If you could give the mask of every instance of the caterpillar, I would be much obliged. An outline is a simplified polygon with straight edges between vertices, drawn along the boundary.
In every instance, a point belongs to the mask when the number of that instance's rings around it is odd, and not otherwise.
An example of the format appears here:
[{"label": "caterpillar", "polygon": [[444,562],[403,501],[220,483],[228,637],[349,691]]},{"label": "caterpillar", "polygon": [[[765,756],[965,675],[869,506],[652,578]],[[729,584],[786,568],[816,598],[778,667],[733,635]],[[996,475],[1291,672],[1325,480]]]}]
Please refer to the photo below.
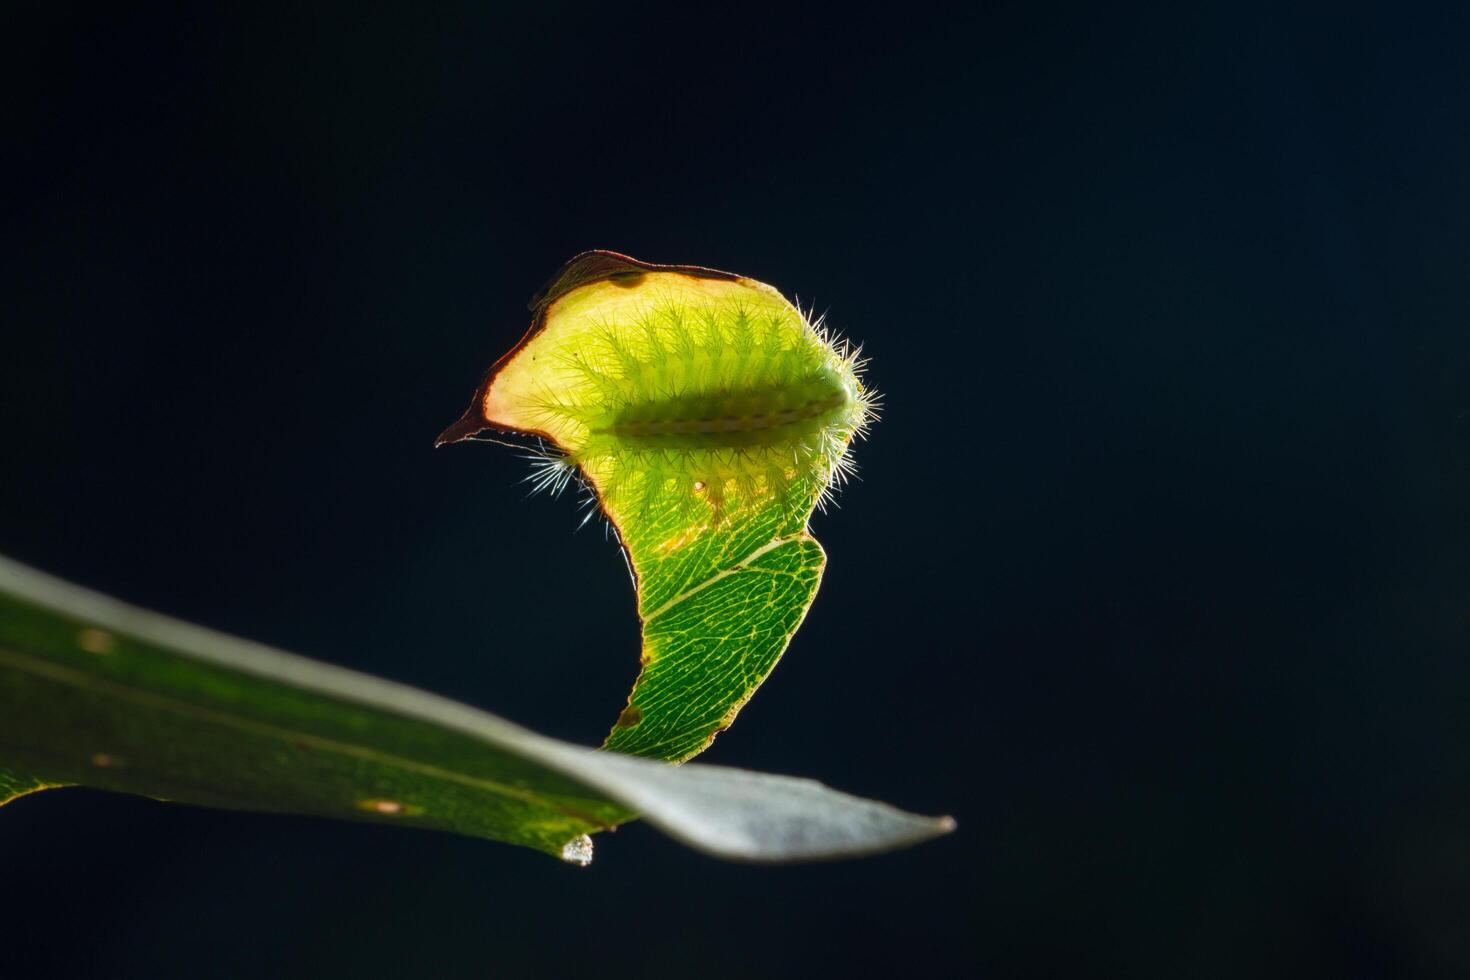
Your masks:
[{"label": "caterpillar", "polygon": [[574,258],[530,305],[537,315],[524,339],[488,371],[464,416],[439,437],[438,444],[481,436],[489,428],[541,438],[531,483],[538,488],[560,491],[578,474],[589,483],[616,526],[621,514],[648,513],[675,501],[684,519],[720,524],[742,510],[773,503],[790,516],[824,505],[856,469],[847,447],[865,432],[880,408],[879,397],[862,383],[862,354],[763,283],[699,267],[654,265],[600,250]]},{"label": "caterpillar", "polygon": [[864,384],[862,354],[763,283],[701,267],[654,265],[600,250],[574,258],[531,303],[534,319],[522,340],[487,371],[463,416],[440,436],[437,445],[505,432],[534,438],[532,485],[558,492],[575,478],[583,482],[617,534],[635,581],[643,636],[642,669],[604,747],[678,762],[700,752],[732,719],[781,656],[816,593],[826,556],[805,529],[809,516],[855,471],[848,450],[879,412],[879,396]]}]

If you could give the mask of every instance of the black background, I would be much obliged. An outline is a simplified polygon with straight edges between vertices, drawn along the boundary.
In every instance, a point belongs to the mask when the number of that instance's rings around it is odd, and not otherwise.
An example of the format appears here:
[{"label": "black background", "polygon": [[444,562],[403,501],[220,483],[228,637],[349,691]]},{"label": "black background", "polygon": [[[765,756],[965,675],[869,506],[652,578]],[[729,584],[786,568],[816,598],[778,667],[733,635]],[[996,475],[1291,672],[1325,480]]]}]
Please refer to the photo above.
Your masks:
[{"label": "black background", "polygon": [[1470,90],[1467,7],[992,5],[810,9],[541,5],[86,13],[47,3],[6,15],[0,552],[151,608],[446,694],[583,744],[603,736],[637,670],[637,623],[621,557],[568,501],[523,500],[524,463],[496,447],[429,448],[487,366],[526,326],[525,300],[560,263],[586,247],[737,270],[813,302],[869,351],[888,415],[858,452],[865,479],[813,525],[831,560],[812,613],[776,673],[705,760],[797,774],[960,821],[955,835],[904,853],[833,865],[770,869],[719,864],[636,824],[603,839],[586,871],[494,843],[385,828],[197,810],[78,790],[31,796],[0,813],[0,955],[7,975],[34,976],[1448,976],[1470,971],[1470,358]]}]

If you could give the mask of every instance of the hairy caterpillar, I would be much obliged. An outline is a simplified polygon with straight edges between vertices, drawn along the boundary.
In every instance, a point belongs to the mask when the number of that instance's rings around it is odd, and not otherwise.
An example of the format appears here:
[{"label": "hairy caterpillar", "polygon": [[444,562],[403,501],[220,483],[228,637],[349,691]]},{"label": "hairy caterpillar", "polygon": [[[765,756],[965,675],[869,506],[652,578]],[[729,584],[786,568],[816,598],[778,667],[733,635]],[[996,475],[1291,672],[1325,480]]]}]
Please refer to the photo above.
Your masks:
[{"label": "hairy caterpillar", "polygon": [[650,265],[610,252],[588,252],[572,260],[531,304],[535,318],[519,344],[489,368],[463,416],[440,436],[437,444],[481,437],[489,429],[535,437],[533,485],[558,491],[580,474],[615,528],[634,575],[643,630],[642,671],[605,747],[676,761],[698,754],[725,727],[778,660],[814,597],[826,557],[805,529],[808,517],[854,469],[847,450],[877,414],[878,398],[863,385],[860,352],[832,336],[766,284],[700,267]]},{"label": "hairy caterpillar", "polygon": [[732,512],[774,501],[789,515],[824,505],[834,489],[856,470],[846,449],[876,415],[879,399],[861,383],[861,351],[831,337],[819,319],[813,322],[768,285],[702,268],[651,265],[609,252],[588,252],[574,259],[532,304],[537,319],[519,345],[491,367],[464,416],[439,437],[439,444],[474,437],[487,427],[538,436],[554,447],[538,460],[534,485],[559,491],[578,470],[595,489],[609,517],[658,509],[661,497],[676,500],[691,521],[701,506],[710,522],[726,521]]}]

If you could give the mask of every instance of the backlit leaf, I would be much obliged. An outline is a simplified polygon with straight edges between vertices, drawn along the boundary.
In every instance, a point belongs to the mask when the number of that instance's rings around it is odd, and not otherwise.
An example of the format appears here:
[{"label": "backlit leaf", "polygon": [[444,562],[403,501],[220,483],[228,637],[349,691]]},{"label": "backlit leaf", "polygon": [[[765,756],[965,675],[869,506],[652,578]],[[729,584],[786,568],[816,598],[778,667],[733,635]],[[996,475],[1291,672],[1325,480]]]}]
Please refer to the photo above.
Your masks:
[{"label": "backlit leaf", "polygon": [[902,846],[945,832],[951,824],[836,792],[813,782],[707,766],[678,767],[559,743],[475,709],[411,688],[294,656],[131,607],[0,558],[0,803],[46,785],[78,784],[200,805],[314,815],[443,830],[521,844],[582,864],[591,859],[590,834],[641,816],[692,846],[727,859],[786,861],[851,855]]}]

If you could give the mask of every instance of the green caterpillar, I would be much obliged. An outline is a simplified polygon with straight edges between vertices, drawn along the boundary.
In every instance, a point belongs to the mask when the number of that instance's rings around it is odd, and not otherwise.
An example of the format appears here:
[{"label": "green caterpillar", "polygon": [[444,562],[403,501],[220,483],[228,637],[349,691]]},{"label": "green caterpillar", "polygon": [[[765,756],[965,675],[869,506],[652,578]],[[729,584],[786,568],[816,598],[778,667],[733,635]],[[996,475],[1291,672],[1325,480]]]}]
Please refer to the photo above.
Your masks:
[{"label": "green caterpillar", "polygon": [[[778,659],[814,593],[825,556],[804,529],[807,519],[855,469],[849,448],[877,416],[880,398],[863,384],[861,351],[832,335],[766,284],[701,267],[654,265],[598,250],[574,258],[530,305],[536,316],[523,339],[488,370],[463,417],[439,436],[439,444],[482,437],[487,430],[536,437],[534,486],[559,491],[580,474],[618,533],[637,581],[644,628],[644,671],[608,744],[621,750],[678,759],[694,754],[725,726]],[[763,585],[771,594],[744,616],[750,620],[769,605],[781,615],[763,628],[732,621],[699,640],[713,613],[666,637],[654,622],[714,582],[733,590],[742,575],[745,592],[720,599],[728,606],[751,601],[750,587]],[[702,712],[661,713],[668,691],[700,688]]]},{"label": "green caterpillar", "polygon": [[[620,514],[652,507],[656,498],[672,493],[689,502],[702,498],[711,520],[727,520],[732,512],[774,499],[794,513],[815,488],[818,505],[855,469],[846,450],[875,417],[879,401],[862,385],[860,352],[833,338],[767,285],[695,267],[653,266],[608,252],[589,252],[573,260],[534,305],[540,315],[520,344],[492,367],[465,416],[440,437],[441,444],[491,428],[540,436],[556,448],[539,463],[536,485],[560,490],[577,470],[596,489],[605,511],[616,526]],[[588,281],[592,269],[605,278]]]}]

